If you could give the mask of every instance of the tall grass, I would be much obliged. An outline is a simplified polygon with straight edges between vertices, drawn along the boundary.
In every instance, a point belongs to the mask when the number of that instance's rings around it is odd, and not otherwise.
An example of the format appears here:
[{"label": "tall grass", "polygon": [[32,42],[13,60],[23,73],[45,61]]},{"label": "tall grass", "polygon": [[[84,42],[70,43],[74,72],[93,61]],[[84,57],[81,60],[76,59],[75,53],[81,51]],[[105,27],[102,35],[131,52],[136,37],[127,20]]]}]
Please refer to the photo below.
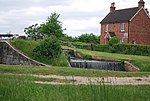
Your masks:
[{"label": "tall grass", "polygon": [[14,45],[14,47],[21,51],[26,55],[32,58],[33,50],[39,43],[35,41],[31,40],[17,39],[14,40],[10,42]]},{"label": "tall grass", "polygon": [[105,85],[104,86],[102,82],[101,85],[91,85],[93,84],[85,85],[49,85],[35,84],[35,83],[30,81],[30,78],[26,77],[19,79],[18,76],[5,76],[5,77],[0,75],[0,100],[3,101],[149,101],[150,97],[149,95],[150,91],[150,86],[125,86],[119,86]]}]

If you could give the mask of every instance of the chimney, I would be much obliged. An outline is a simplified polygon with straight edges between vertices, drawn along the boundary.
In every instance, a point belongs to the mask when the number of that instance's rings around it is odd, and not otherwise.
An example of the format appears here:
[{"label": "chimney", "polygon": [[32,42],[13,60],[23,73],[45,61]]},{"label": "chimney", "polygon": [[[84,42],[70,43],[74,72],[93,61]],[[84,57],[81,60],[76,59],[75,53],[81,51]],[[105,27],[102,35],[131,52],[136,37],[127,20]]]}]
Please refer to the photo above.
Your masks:
[{"label": "chimney", "polygon": [[114,12],[116,7],[115,6],[115,2],[113,2],[112,4],[111,2],[110,13],[113,13]]},{"label": "chimney", "polygon": [[143,7],[144,9],[145,3],[143,0],[141,0],[138,2],[138,6],[139,8]]}]

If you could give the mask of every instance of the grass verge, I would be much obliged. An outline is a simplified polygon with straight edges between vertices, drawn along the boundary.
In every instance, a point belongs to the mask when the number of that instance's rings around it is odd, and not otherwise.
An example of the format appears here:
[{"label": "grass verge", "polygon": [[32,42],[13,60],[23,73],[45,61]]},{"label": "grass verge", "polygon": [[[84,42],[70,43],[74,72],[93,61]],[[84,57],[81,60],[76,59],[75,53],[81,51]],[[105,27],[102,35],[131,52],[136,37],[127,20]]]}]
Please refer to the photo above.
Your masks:
[{"label": "grass verge", "polygon": [[[10,42],[14,45],[15,49],[16,48],[22,52],[24,54],[28,56],[33,59],[34,59],[33,54],[33,49],[40,44],[38,43],[40,42],[38,42],[31,40],[17,39]],[[40,59],[40,62],[42,62],[46,64],[50,64],[54,66],[60,66],[65,67],[69,65],[67,59],[67,57],[66,57],[64,52],[62,52],[60,56],[56,58],[51,59],[51,60],[47,58],[44,58]]]},{"label": "grass verge", "polygon": [[0,73],[6,73],[23,74],[36,74],[51,75],[49,74],[55,75],[72,76],[79,76],[96,77],[111,77],[109,76],[114,77],[134,77],[149,76],[150,74],[150,72],[133,72],[117,71],[111,71],[101,70],[87,69],[83,69],[62,67],[45,67],[41,66],[43,67],[37,66],[18,66],[12,65],[14,66],[10,65],[0,65]]},{"label": "grass verge", "polygon": [[149,101],[150,97],[149,95],[150,91],[150,86],[146,85],[140,86],[130,86],[132,85],[126,86],[120,86],[104,85],[102,84],[98,86],[94,85],[49,85],[37,84],[33,83],[31,78],[27,77],[13,76],[0,75],[0,100],[3,101]]}]

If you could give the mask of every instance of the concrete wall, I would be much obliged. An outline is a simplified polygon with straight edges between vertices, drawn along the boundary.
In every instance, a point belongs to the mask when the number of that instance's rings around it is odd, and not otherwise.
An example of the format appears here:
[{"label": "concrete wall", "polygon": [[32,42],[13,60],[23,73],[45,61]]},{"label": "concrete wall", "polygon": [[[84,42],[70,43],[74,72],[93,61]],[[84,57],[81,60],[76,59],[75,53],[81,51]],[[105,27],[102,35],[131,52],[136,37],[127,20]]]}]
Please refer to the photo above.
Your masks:
[{"label": "concrete wall", "polygon": [[70,63],[72,67],[82,68],[91,69],[107,70],[119,71],[123,71],[124,69],[124,67],[122,63],[120,62],[114,62],[100,61],[93,61],[89,60],[91,61],[87,60],[71,60]]},{"label": "concrete wall", "polygon": [[1,41],[3,42],[0,42],[0,64],[4,64],[15,65],[28,65],[43,66],[47,66],[47,65],[34,60],[26,56],[13,47],[12,45],[5,41]]}]

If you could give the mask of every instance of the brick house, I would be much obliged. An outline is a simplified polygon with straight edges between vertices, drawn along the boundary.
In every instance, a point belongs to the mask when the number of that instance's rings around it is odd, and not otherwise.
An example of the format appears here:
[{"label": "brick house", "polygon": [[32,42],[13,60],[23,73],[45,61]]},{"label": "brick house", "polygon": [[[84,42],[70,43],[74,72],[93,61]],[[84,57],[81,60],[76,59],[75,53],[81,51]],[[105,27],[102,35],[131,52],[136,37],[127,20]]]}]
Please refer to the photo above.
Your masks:
[{"label": "brick house", "polygon": [[100,43],[103,44],[107,44],[107,43],[112,37],[117,36],[120,42],[125,43],[142,44],[150,44],[150,18],[148,10],[144,8],[145,4],[146,3],[142,0],[140,0],[138,3],[138,7],[130,8],[125,9],[115,10],[115,3],[112,3],[111,5],[109,14],[100,22],[101,26],[101,30]]}]

